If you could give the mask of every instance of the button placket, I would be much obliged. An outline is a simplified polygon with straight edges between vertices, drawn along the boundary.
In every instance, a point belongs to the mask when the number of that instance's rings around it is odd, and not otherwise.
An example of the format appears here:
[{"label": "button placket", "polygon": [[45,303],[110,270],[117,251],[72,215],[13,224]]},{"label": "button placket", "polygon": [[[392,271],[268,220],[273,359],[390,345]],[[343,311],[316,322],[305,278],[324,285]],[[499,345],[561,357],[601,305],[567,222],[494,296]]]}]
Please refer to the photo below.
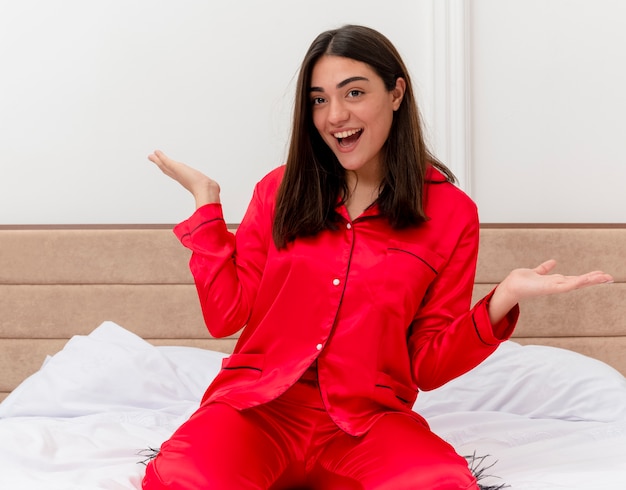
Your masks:
[{"label": "button placket", "polygon": [[[347,238],[350,243],[350,251],[352,248],[352,243],[354,239],[354,233],[353,226],[351,222],[346,222],[346,230],[350,231],[351,233],[346,234]],[[336,277],[332,279],[332,285],[335,287],[339,287],[343,282],[342,277]],[[315,347],[319,353],[324,347],[324,343],[320,341]],[[350,252],[350,256],[346,259],[348,260],[348,264],[347,268],[349,268],[349,262],[351,258],[351,251]],[[342,268],[346,266],[345,264],[341,264]]]}]

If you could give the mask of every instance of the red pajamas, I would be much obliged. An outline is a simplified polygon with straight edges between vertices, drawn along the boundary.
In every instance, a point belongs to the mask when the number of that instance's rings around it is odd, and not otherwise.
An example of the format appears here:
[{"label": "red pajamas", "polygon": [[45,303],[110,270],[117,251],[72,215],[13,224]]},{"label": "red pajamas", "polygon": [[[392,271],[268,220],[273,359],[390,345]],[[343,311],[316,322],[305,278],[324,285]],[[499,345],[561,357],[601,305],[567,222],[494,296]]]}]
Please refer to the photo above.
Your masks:
[{"label": "red pajamas", "polygon": [[[243,328],[232,355],[223,360],[222,368],[204,395],[200,410],[162,448],[161,453],[148,468],[144,489],[269,488],[280,475],[302,474],[303,464],[308,478],[343,477],[343,483],[321,484],[315,488],[475,488],[465,462],[429,430],[425,421],[411,410],[419,391],[433,389],[475,367],[511,335],[518,317],[517,306],[497,325],[490,324],[488,310],[489,295],[470,308],[478,248],[479,227],[475,203],[431,167],[424,190],[427,222],[397,231],[381,216],[376,203],[352,221],[343,205],[337,205],[337,227],[291,241],[285,248],[276,249],[272,236],[275,197],[285,168],[278,168],[260,181],[235,236],[227,230],[219,203],[203,206],[174,230],[181,242],[193,252],[190,263],[206,325],[213,337],[231,336]],[[315,366],[315,390],[298,380]]]},{"label": "red pajamas", "polygon": [[149,464],[143,484],[145,490],[171,489],[176,490],[204,489],[229,490],[283,490],[301,488],[320,490],[354,490],[477,489],[476,481],[469,471],[465,459],[457,455],[452,447],[432,433],[427,426],[404,414],[390,414],[378,420],[365,436],[355,437],[344,432],[329,418],[321,399],[318,384],[307,372],[304,379],[298,382],[279,398],[264,405],[240,411],[222,403],[206,403],[165,443],[156,459]]}]

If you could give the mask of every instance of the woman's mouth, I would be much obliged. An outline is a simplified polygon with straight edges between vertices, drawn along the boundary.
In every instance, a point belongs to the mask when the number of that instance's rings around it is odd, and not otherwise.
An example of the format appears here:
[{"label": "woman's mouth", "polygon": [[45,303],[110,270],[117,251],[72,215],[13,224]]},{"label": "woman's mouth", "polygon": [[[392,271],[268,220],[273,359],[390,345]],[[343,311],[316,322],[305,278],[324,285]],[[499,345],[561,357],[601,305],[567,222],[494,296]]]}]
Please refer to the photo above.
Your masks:
[{"label": "woman's mouth", "polygon": [[333,136],[337,139],[339,146],[347,148],[353,145],[360,137],[362,133],[362,129],[355,129],[334,133]]}]

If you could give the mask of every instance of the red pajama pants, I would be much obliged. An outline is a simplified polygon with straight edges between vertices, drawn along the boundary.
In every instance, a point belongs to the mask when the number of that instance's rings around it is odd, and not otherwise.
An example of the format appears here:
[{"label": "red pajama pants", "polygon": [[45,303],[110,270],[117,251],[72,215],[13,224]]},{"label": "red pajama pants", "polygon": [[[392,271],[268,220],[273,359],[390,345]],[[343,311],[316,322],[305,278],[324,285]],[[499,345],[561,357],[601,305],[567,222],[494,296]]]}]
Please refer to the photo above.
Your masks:
[{"label": "red pajama pants", "polygon": [[301,490],[382,490],[479,489],[465,461],[452,447],[414,419],[403,414],[389,414],[379,419],[367,434],[357,438],[345,433],[336,426],[325,411],[316,380],[303,378],[279,398],[267,404],[240,411],[222,403],[213,403],[202,406],[162,445],[159,455],[148,464],[142,488],[146,490],[168,489],[187,490],[205,489],[224,490]]}]

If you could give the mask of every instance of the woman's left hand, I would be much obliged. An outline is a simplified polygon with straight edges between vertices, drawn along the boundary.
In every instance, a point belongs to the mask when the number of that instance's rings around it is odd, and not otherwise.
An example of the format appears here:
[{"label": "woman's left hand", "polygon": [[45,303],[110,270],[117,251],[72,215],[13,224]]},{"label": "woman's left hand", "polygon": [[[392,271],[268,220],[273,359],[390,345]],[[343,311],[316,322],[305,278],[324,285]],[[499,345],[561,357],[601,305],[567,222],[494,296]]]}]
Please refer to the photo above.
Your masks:
[{"label": "woman's left hand", "polygon": [[549,274],[556,266],[556,260],[549,260],[532,269],[521,268],[513,270],[498,286],[491,299],[489,306],[489,315],[493,325],[503,319],[510,309],[522,300],[535,297],[567,292],[595,285],[613,282],[613,277],[601,271],[594,271],[575,276],[567,276],[559,274]]}]

